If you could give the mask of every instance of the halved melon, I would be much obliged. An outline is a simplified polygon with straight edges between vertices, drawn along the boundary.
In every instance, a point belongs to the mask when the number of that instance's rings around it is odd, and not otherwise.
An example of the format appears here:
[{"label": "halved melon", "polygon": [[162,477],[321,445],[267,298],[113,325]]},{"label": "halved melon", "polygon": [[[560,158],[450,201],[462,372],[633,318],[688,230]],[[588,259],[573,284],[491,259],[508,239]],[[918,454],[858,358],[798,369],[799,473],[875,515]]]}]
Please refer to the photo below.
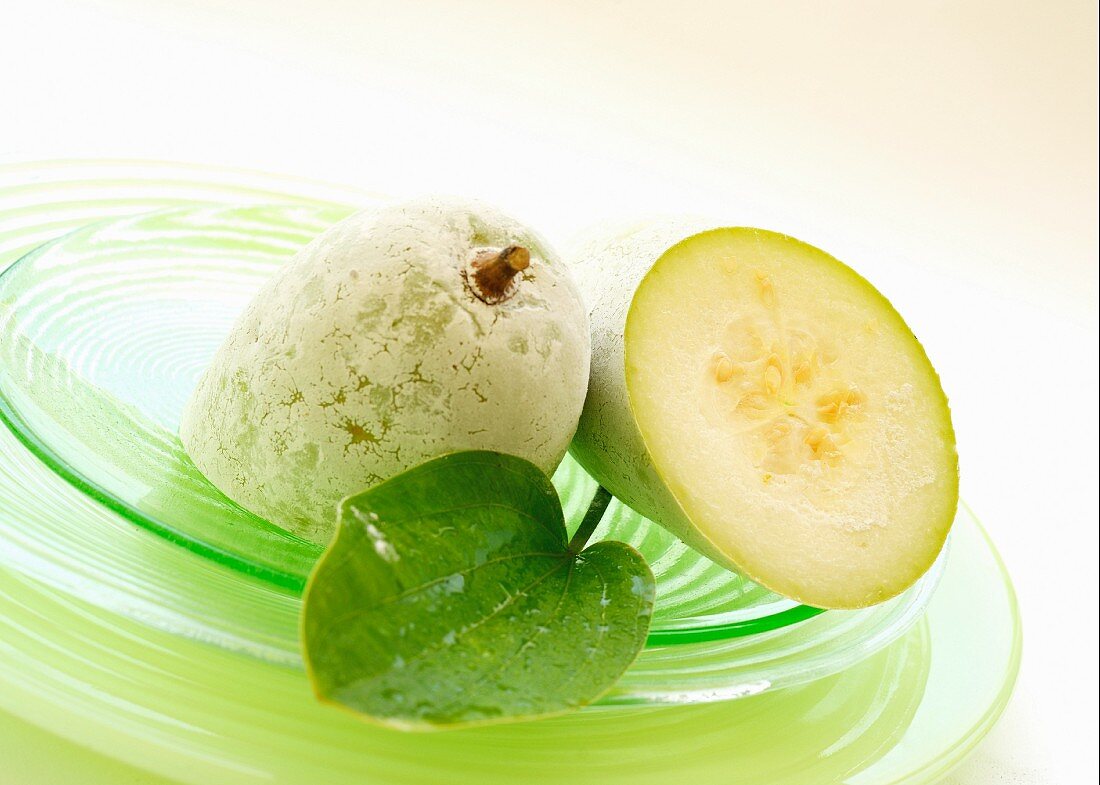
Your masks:
[{"label": "halved melon", "polygon": [[622,339],[625,385],[635,424],[665,499],[674,499],[678,509],[648,510],[675,531],[690,527],[686,540],[774,591],[811,605],[830,608],[861,607],[885,600],[913,584],[937,558],[954,517],[957,504],[957,458],[949,409],[937,375],[918,341],[886,298],[854,271],[818,249],[781,234],[747,228],[726,228],[697,233],[666,249],[639,281],[630,303]]}]

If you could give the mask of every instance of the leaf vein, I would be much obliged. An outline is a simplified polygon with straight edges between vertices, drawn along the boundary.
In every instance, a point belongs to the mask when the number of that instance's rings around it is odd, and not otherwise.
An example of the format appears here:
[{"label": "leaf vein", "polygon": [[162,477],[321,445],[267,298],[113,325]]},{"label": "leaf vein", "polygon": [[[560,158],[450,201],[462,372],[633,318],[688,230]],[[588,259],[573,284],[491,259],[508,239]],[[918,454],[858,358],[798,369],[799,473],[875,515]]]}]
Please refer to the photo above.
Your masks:
[{"label": "leaf vein", "polygon": [[[443,582],[451,579],[456,575],[468,576],[480,569],[504,562],[535,557],[543,557],[562,558],[564,554],[536,552],[514,554],[490,560],[483,563],[464,570],[457,571],[405,590],[397,594],[387,597],[382,601],[369,606],[355,608],[344,614],[332,620],[319,630],[317,634],[326,633],[331,628],[348,622],[358,617],[371,614],[416,594],[427,590]],[[550,572],[558,569],[560,565],[556,565]]]},{"label": "leaf vein", "polygon": [[[471,684],[463,688],[461,702],[472,703],[470,696],[474,690],[480,687],[495,674],[503,673],[508,666],[520,656],[528,645],[534,643],[535,639],[546,631],[537,629],[534,633],[526,638],[516,651],[505,660],[497,667],[487,673]],[[571,559],[562,592],[549,619],[548,624],[552,622],[559,612],[568,594],[574,571],[576,561]],[[450,710],[458,701],[452,701],[444,710]]]},{"label": "leaf vein", "polygon": [[[490,621],[516,602],[522,597],[526,597],[528,592],[560,569],[562,565],[558,564],[513,594],[492,612],[463,630],[460,635],[464,636],[471,631],[482,626]],[[441,648],[444,644],[440,642],[424,649],[405,663],[405,667],[423,659]],[[380,673],[368,680],[356,682],[357,687],[368,686],[375,683],[385,677],[388,671]]]}]

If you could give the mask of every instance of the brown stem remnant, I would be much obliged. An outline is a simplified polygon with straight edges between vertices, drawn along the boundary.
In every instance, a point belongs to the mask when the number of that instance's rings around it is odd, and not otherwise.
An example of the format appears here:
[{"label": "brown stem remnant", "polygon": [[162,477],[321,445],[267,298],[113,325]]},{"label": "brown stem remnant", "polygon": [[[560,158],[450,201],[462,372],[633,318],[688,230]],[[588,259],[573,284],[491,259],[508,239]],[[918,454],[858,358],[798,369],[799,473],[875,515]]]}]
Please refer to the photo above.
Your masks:
[{"label": "brown stem remnant", "polygon": [[530,265],[530,253],[525,247],[512,245],[498,251],[490,249],[481,251],[474,256],[464,274],[468,288],[477,298],[490,305],[498,304],[510,298],[514,292],[516,284],[515,276]]}]

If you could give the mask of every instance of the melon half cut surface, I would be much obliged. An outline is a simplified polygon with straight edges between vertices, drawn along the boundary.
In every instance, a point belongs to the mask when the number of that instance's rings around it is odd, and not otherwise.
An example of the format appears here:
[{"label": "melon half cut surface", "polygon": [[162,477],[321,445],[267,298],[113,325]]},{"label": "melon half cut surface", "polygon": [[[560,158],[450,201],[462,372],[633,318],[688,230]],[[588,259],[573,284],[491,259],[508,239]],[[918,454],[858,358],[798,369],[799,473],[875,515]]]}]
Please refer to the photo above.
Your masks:
[{"label": "melon half cut surface", "polygon": [[927,570],[941,550],[956,511],[958,488],[957,454],[949,409],[936,373],[919,342],[887,299],[853,270],[819,250],[787,236],[755,229],[729,228],[696,234],[665,251],[646,275],[633,297],[625,330],[626,377],[631,407],[655,468],[698,531],[748,577],[781,594],[821,608],[857,608],[880,602],[906,589]]}]

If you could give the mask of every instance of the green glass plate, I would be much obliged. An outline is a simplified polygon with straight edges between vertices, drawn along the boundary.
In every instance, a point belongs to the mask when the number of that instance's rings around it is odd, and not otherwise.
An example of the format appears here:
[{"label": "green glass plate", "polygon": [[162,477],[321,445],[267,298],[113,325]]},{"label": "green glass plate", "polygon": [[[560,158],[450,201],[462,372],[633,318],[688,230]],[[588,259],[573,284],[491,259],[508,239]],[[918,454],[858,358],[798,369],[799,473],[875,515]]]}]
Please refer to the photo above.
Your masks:
[{"label": "green glass plate", "polygon": [[[178,303],[240,302],[245,288],[310,232],[373,195],[257,173],[138,162],[62,162],[0,168],[0,270],[32,254],[0,278],[0,395],[11,431],[0,427],[0,708],[91,749],[178,783],[532,782],[663,783],[707,778],[726,783],[897,785],[935,782],[989,729],[1008,699],[1019,661],[1020,632],[1013,590],[991,545],[965,507],[960,513],[951,550],[921,584],[898,601],[858,612],[829,612],[791,623],[811,610],[775,598],[681,548],[658,528],[619,507],[603,522],[604,531],[642,544],[661,577],[661,615],[650,643],[619,685],[599,704],[565,718],[452,733],[408,735],[367,726],[313,701],[296,653],[299,600],[292,576],[311,560],[300,550],[297,562],[272,544],[283,537],[216,496],[189,470],[172,434],[180,400],[231,316],[215,327],[209,307],[195,320]],[[568,463],[555,478],[574,520],[593,484],[581,471]],[[163,263],[177,255],[213,275],[202,292]],[[196,221],[232,224],[197,245],[190,243]],[[214,512],[198,523],[172,515],[174,503]],[[156,308],[118,292],[146,292],[159,291]],[[88,319],[100,308],[118,319]]]}]

